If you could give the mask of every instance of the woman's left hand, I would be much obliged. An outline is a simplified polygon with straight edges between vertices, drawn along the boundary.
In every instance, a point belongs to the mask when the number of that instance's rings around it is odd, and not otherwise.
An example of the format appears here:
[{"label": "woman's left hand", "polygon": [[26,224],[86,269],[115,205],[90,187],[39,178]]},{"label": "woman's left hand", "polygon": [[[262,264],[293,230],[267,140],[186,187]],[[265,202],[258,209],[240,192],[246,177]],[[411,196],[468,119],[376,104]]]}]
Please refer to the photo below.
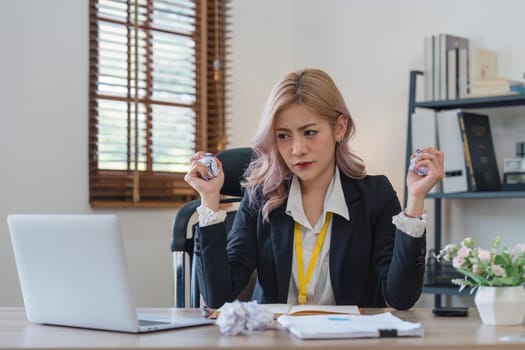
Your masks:
[{"label": "woman's left hand", "polygon": [[[419,175],[414,171],[410,170],[408,172],[406,181],[408,190],[407,207],[407,212],[412,212],[414,216],[420,216],[423,209],[423,202],[426,195],[432,188],[436,184],[444,178],[444,169],[443,162],[444,156],[442,151],[432,147],[427,147],[422,149],[418,159],[415,164],[415,169],[419,169],[425,166],[428,170],[427,175],[423,176]],[[415,158],[415,154],[411,154],[411,159]]]}]

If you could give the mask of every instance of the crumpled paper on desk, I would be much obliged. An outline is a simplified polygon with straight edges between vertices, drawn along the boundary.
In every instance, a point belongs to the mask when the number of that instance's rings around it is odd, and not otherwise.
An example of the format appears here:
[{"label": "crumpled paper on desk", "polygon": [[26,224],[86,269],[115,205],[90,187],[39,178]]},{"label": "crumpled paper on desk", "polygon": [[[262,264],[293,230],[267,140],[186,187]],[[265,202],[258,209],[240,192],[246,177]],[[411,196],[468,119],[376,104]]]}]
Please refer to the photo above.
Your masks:
[{"label": "crumpled paper on desk", "polygon": [[244,334],[248,331],[255,330],[261,330],[271,328],[274,324],[273,313],[266,309],[255,301],[245,302],[234,301],[223,305],[216,323],[219,327],[222,334],[227,335],[235,335]]}]

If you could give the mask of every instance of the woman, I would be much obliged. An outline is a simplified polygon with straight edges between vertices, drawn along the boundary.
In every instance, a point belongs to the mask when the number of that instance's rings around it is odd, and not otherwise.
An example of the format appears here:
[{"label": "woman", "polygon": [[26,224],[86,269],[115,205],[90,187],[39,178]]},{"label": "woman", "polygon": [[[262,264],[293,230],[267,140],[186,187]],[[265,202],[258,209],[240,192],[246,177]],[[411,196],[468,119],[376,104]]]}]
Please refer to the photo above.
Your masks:
[{"label": "woman", "polygon": [[321,304],[349,304],[364,307],[382,307],[388,305],[397,309],[408,309],[414,305],[421,293],[426,248],[424,204],[424,196],[443,176],[443,154],[434,148],[425,148],[418,158],[415,169],[428,169],[426,177],[409,170],[407,178],[408,194],[407,207],[403,212],[396,194],[387,178],[383,176],[366,176],[363,161],[350,150],[348,143],[355,130],[353,121],[341,95],[331,78],[322,70],[308,69],[288,74],[282,78],[272,90],[253,144],[255,157],[248,168],[244,184],[245,192],[230,233],[226,232],[224,222],[225,213],[219,210],[219,193],[224,181],[224,175],[218,159],[219,176],[210,179],[208,168],[198,160],[205,155],[202,151],[194,155],[186,179],[200,194],[202,204],[199,208],[199,223],[195,238],[195,261],[201,294],[209,307],[217,307],[236,298],[248,282],[253,272],[257,268],[257,282],[252,298],[260,303]]}]

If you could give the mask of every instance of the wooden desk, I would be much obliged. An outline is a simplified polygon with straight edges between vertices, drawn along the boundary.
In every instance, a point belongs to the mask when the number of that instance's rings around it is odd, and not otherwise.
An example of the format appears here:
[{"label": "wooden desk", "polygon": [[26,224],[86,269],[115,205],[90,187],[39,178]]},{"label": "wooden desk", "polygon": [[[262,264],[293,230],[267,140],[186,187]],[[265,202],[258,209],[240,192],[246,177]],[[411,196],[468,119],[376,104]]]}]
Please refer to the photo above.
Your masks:
[{"label": "wooden desk", "polygon": [[[284,330],[276,329],[252,332],[249,336],[222,336],[217,326],[213,325],[201,327],[158,332],[140,335],[32,324],[27,321],[22,308],[5,308],[0,308],[0,349],[165,349],[182,349],[205,350],[224,348],[231,349],[296,349],[300,348],[311,349],[404,349],[408,348],[423,349],[445,349],[449,350],[466,349],[506,349],[525,350],[525,341],[504,342],[499,340],[499,336],[525,336],[525,325],[496,327],[482,325],[476,310],[471,308],[469,318],[435,318],[429,309],[415,309],[393,313],[406,321],[422,322],[425,332],[424,337],[410,338],[387,338],[331,340],[299,340]],[[148,312],[171,313],[189,315],[201,315],[198,310],[152,309],[144,309]],[[385,311],[384,309],[365,309],[364,313],[373,313]]]}]

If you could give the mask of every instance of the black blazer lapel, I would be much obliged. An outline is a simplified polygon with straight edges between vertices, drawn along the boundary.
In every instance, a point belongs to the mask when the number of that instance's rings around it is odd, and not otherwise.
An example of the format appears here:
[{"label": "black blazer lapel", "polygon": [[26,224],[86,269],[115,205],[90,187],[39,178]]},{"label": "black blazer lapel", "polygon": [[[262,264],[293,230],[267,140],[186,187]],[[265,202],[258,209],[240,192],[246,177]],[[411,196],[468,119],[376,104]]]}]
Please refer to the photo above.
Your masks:
[{"label": "black blazer lapel", "polygon": [[359,228],[357,224],[359,221],[358,216],[360,203],[359,200],[361,196],[355,181],[347,177],[341,172],[341,182],[343,190],[349,213],[350,220],[348,221],[343,217],[336,215],[333,218],[331,234],[330,251],[330,274],[332,286],[336,303],[341,298],[338,294],[342,291],[347,290],[348,280],[349,276],[343,276],[343,261],[351,242]]},{"label": "black blazer lapel", "polygon": [[286,204],[285,203],[271,213],[270,222],[270,231],[272,243],[273,254],[276,276],[277,285],[276,287],[279,292],[278,299],[280,303],[286,303],[287,301],[291,273],[293,253],[293,219],[285,213]]}]

